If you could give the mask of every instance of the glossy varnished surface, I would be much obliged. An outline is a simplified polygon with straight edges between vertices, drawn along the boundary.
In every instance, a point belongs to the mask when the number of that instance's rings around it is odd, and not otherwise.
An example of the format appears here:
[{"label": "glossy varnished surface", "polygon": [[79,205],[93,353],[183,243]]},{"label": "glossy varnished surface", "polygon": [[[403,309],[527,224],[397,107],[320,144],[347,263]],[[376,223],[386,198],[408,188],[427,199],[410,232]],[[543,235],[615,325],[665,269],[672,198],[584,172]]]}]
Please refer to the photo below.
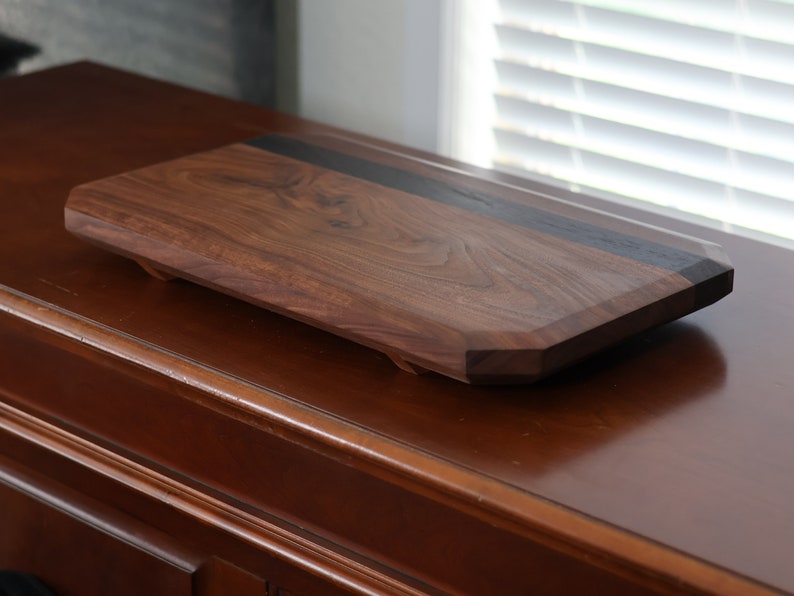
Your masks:
[{"label": "glossy varnished surface", "polygon": [[[287,438],[310,437],[315,450],[498,527],[548,540],[554,547],[624,575],[656,579],[669,589],[677,584],[741,593],[754,585],[794,591],[790,553],[794,551],[794,369],[791,365],[791,332],[794,327],[794,254],[778,248],[661,218],[641,216],[645,221],[716,242],[727,248],[737,272],[735,292],[718,304],[623,344],[580,366],[531,387],[476,388],[433,375],[415,377],[397,370],[379,353],[186,282],[162,283],[149,277],[133,263],[82,243],[63,230],[62,209],[70,188],[81,183],[274,131],[324,132],[318,127],[270,112],[215,99],[87,65],[80,65],[0,83],[0,307],[13,317],[59,330],[87,346],[107,335],[115,353],[157,371],[171,386],[194,385],[250,422]],[[235,455],[240,470],[252,470],[232,438],[218,444]],[[14,368],[38,366],[21,359]],[[43,379],[27,387],[32,396]],[[52,373],[65,382],[66,370]]]},{"label": "glossy varnished surface", "polygon": [[[467,174],[439,169],[432,178],[418,174],[415,161],[380,151],[379,162],[327,147],[330,139],[270,135],[78,186],[71,192],[65,208],[65,227],[81,238],[144,262],[144,266],[206,285],[367,345],[409,363],[465,381],[487,384],[535,381],[637,333],[687,314],[722,297],[731,290],[732,269],[720,247],[656,230],[657,242],[642,238],[651,232],[628,220],[599,226],[609,216],[567,204],[567,218],[552,198],[491,184],[484,194],[470,187]],[[390,157],[403,167],[387,165]],[[438,180],[445,173],[454,183]],[[625,232],[613,230],[621,222]]]}]

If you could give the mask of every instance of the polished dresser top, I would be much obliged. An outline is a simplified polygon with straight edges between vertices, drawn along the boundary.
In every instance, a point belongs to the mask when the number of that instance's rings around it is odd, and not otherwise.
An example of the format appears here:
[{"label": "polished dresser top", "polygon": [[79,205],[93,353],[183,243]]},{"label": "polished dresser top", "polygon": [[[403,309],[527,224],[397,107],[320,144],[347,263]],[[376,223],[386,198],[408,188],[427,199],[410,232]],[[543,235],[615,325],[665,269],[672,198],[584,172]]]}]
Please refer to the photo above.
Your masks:
[{"label": "polished dresser top", "polygon": [[734,292],[715,305],[631,340],[533,386],[473,387],[433,374],[415,376],[399,370],[383,354],[187,282],[163,283],[148,276],[137,264],[83,242],[65,232],[62,211],[70,189],[79,184],[268,133],[328,133],[332,129],[287,115],[206,95],[85,62],[0,81],[0,310],[90,346],[202,392],[271,432],[312,442],[316,450],[482,518],[489,523],[542,537],[556,548],[599,559],[620,574],[642,569],[696,588],[739,593],[755,588],[794,592],[794,342],[794,251],[583,197],[581,202],[723,245],[737,270]]}]

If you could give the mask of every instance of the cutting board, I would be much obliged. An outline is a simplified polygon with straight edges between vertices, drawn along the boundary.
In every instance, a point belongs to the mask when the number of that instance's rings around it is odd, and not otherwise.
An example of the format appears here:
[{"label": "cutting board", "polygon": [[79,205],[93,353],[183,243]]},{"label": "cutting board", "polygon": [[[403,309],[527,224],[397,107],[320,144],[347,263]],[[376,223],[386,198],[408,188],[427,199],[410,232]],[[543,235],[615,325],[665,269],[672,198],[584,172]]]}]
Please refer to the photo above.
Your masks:
[{"label": "cutting board", "polygon": [[551,196],[488,181],[462,171],[335,136],[268,135],[82,185],[72,191],[65,206],[65,227],[77,236],[138,261],[147,271],[161,278],[177,277],[199,283],[384,352],[401,368],[415,372],[430,370],[469,383],[520,383],[536,381],[628,337],[711,304],[732,291],[733,268],[720,246],[595,211]]}]

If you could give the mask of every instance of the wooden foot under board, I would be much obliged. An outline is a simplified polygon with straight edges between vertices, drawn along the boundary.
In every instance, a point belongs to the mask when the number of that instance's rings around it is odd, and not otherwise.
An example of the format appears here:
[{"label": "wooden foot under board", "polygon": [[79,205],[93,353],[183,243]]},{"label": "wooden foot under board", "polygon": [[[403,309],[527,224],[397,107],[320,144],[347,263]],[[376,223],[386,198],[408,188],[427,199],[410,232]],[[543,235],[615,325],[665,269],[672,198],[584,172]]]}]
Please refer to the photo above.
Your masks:
[{"label": "wooden foot under board", "polygon": [[170,281],[176,278],[176,276],[174,276],[161,270],[155,268],[150,264],[142,260],[135,259],[135,262],[145,270],[148,274],[157,279],[163,281]]},{"label": "wooden foot under board", "polygon": [[384,353],[396,366],[402,370],[416,375],[420,375],[429,372],[429,369],[420,366],[413,363],[408,362],[398,355],[393,353]]}]

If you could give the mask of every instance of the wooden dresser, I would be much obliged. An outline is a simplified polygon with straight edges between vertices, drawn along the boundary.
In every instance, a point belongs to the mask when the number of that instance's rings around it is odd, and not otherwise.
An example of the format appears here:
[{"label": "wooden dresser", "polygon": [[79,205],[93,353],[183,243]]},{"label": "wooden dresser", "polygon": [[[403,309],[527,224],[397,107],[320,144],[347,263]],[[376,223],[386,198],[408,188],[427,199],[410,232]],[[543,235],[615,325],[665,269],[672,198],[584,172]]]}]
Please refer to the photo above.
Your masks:
[{"label": "wooden dresser", "polygon": [[579,197],[575,200],[724,245],[736,268],[735,292],[713,306],[623,344],[535,386],[473,387],[435,375],[409,375],[375,351],[187,282],[154,280],[132,262],[81,242],[64,231],[63,207],[72,186],[270,132],[327,132],[331,129],[306,121],[84,62],[0,82],[0,567],[36,574],[57,594],[471,594],[794,593],[794,251]]}]

